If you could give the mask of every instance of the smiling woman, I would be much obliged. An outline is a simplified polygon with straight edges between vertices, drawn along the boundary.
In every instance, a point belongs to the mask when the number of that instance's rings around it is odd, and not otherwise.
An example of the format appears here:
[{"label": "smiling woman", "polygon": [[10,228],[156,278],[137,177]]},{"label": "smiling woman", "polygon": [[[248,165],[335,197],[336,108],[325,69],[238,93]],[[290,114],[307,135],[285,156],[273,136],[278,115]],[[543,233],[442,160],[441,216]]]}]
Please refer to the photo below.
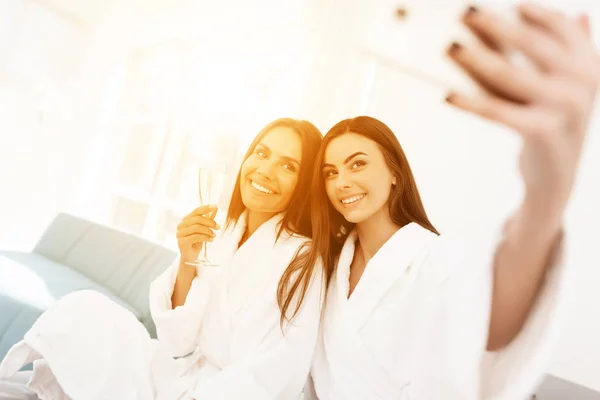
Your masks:
[{"label": "smiling woman", "polygon": [[257,212],[270,214],[279,212],[284,210],[290,201],[298,180],[298,173],[302,156],[302,145],[300,137],[292,127],[278,126],[269,131],[255,147],[252,153],[242,165],[240,188],[243,203]]},{"label": "smiling woman", "polygon": [[[323,158],[325,162],[322,167],[322,184],[331,202],[317,202],[316,208],[332,207],[338,212],[330,213],[333,219],[324,222],[338,230],[341,225],[349,232],[355,223],[367,220],[375,221],[375,226],[388,220],[388,212],[394,225],[403,226],[410,222],[415,222],[434,233],[438,233],[427,217],[412,171],[402,148],[390,129],[383,123],[373,118],[363,117],[343,121],[332,127],[323,142],[322,148],[326,149]],[[333,229],[328,226],[327,230]]]},{"label": "smiling woman", "polygon": [[316,159],[321,136],[316,127],[309,122],[285,118],[273,121],[262,129],[249,146],[237,178],[229,207],[227,221],[235,221],[247,207],[251,212],[248,219],[249,231],[263,219],[287,209],[281,224],[306,236],[310,236],[312,231],[310,219],[303,217],[303,210],[310,205],[310,197],[298,194],[309,193],[312,175],[311,162]]},{"label": "smiling woman", "polygon": [[[324,297],[324,281],[320,261],[307,257],[312,231],[308,190],[322,135],[310,122],[279,118],[265,127],[250,145],[238,174],[227,215],[227,224],[222,230],[209,215],[217,209],[211,206],[202,206],[192,211],[178,226],[177,235],[180,259],[152,283],[150,291],[150,309],[157,328],[158,340],[151,340],[135,316],[99,294],[89,291],[76,292],[65,297],[41,316],[22,341],[13,347],[0,365],[0,381],[15,374],[23,364],[38,358],[29,386],[42,399],[57,399],[56,392],[74,398],[96,399],[100,398],[213,399],[288,399],[299,398],[308,373],[316,342]],[[204,243],[215,240],[211,253],[219,268],[197,268],[186,263],[196,259]],[[74,327],[56,333],[56,326]]]}]

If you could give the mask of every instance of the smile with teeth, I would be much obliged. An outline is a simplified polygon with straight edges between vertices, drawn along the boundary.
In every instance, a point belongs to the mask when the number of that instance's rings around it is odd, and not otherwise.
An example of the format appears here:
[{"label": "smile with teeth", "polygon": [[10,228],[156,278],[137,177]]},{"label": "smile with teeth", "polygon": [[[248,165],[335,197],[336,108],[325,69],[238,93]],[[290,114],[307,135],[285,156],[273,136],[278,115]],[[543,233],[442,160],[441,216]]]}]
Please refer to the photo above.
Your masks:
[{"label": "smile with teeth", "polygon": [[364,198],[367,195],[364,193],[359,195],[358,195],[342,199],[341,201],[344,205],[348,205],[356,202]]},{"label": "smile with teeth", "polygon": [[274,194],[274,192],[265,187],[258,184],[253,181],[250,181],[252,187],[256,190],[263,193],[268,194]]}]

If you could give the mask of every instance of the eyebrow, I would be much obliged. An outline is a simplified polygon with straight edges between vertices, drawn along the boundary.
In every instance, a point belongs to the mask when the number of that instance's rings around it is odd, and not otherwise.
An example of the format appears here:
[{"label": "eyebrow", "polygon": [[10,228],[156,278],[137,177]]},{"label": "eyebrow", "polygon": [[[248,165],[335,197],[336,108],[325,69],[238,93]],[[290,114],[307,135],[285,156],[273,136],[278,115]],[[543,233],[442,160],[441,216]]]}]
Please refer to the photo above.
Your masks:
[{"label": "eyebrow", "polygon": [[[346,164],[350,161],[355,157],[360,155],[364,155],[367,156],[367,154],[359,151],[360,152],[356,152],[349,156],[344,160],[343,164]],[[324,164],[322,168],[329,167],[335,167],[331,164]]]},{"label": "eyebrow", "polygon": [[[297,165],[301,165],[299,161],[291,157],[287,156],[281,156],[282,159],[296,163]],[[262,143],[258,143],[256,147],[260,146],[265,148],[267,151],[271,153],[272,152],[270,148],[268,146],[261,142]]]},{"label": "eyebrow", "polygon": [[291,157],[286,156],[282,156],[282,158],[288,161],[296,163],[297,165],[301,165],[299,161]]}]

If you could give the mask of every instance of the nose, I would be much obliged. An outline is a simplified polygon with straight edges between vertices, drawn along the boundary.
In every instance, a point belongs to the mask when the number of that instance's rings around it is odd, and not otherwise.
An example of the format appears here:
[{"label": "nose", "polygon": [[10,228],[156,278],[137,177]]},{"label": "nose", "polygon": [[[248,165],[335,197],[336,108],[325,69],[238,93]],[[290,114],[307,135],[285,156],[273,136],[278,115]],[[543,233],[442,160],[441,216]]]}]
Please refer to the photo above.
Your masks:
[{"label": "nose", "polygon": [[340,191],[348,189],[352,187],[352,183],[349,177],[346,173],[340,171],[337,178],[336,183],[336,189]]},{"label": "nose", "polygon": [[273,180],[274,178],[274,172],[275,162],[274,162],[270,160],[264,160],[257,169],[257,173],[262,177],[268,180]]}]

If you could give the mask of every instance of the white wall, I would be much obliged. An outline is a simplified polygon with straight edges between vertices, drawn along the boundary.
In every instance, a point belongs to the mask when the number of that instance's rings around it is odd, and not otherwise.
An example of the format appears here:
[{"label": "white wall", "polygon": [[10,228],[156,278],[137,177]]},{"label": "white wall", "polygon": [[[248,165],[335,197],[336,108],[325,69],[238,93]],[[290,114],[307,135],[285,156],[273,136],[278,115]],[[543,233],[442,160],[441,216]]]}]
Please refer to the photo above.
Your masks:
[{"label": "white wall", "polygon": [[0,2],[0,26],[7,28],[0,37],[0,167],[0,241],[3,247],[26,243],[37,233],[36,226],[43,226],[50,217],[44,210],[53,209],[64,200],[67,178],[64,174],[65,166],[69,159],[66,146],[70,140],[65,125],[71,116],[63,114],[57,94],[68,92],[72,82],[70,78],[77,69],[77,61],[85,33],[78,32],[76,27],[69,26],[42,6],[24,1]]},{"label": "white wall", "polygon": [[106,10],[102,24],[94,27],[74,23],[55,10],[32,1],[22,0],[11,2],[0,2],[0,25],[3,29],[0,39],[0,248],[29,249],[56,213],[76,208],[78,198],[95,183],[85,178],[95,166],[94,156],[107,137],[102,124],[103,118],[109,111],[105,102],[112,70],[126,56],[128,32],[136,26],[135,12],[127,7],[128,3]]}]

